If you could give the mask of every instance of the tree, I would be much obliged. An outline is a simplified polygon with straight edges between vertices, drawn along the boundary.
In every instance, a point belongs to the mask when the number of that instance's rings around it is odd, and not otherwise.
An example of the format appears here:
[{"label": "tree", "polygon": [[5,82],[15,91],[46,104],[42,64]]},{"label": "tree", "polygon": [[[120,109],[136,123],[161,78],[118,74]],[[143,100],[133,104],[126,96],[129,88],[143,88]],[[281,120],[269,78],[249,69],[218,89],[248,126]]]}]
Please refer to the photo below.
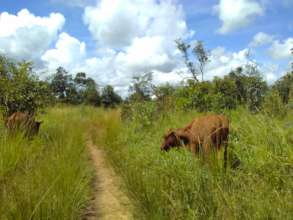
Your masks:
[{"label": "tree", "polygon": [[80,99],[79,103],[84,103],[84,104],[97,106],[100,105],[101,101],[101,98],[98,90],[97,89],[97,85],[95,81],[91,78],[86,76],[86,73],[82,72],[78,72],[80,73],[77,73],[74,79],[76,89],[79,94]]},{"label": "tree", "polygon": [[208,54],[204,47],[203,43],[202,41],[198,41],[193,49],[193,53],[196,57],[198,61],[198,67],[200,74],[201,72],[202,78],[202,82],[204,79],[204,69],[209,60]]},{"label": "tree", "polygon": [[0,106],[2,109],[3,116],[6,117],[17,111],[28,112],[33,114],[40,108],[42,108],[50,104],[52,100],[51,91],[50,91],[48,83],[39,80],[33,71],[31,62],[16,62],[7,58],[3,56],[0,56]]},{"label": "tree", "polygon": [[243,104],[247,102],[247,82],[246,77],[243,72],[243,67],[239,67],[234,70],[231,71],[228,75],[229,78],[234,81],[236,88],[236,94],[237,104]]},{"label": "tree", "polygon": [[129,98],[130,101],[146,101],[151,99],[152,89],[153,89],[152,78],[152,72],[141,75],[135,76],[133,78],[132,84],[129,89],[130,93],[131,91],[132,93]]},{"label": "tree", "polygon": [[[51,82],[51,88],[53,92],[53,95],[60,101],[65,103],[76,104],[80,104],[82,101],[82,97],[81,97],[77,87],[76,86],[75,80],[73,80],[72,75],[68,74],[68,72],[62,67],[58,67],[55,74],[53,76]],[[82,78],[82,77],[83,76],[79,77]]]},{"label": "tree", "polygon": [[61,101],[64,101],[66,96],[67,96],[66,91],[67,89],[68,91],[68,86],[70,78],[67,71],[62,67],[58,67],[55,74],[52,77],[51,83],[50,83],[52,91],[55,97]]},{"label": "tree", "polygon": [[193,62],[191,61],[189,55],[189,50],[191,47],[191,45],[184,42],[180,39],[179,39],[175,41],[175,42],[179,50],[183,55],[184,60],[186,65],[188,69],[192,75],[192,78],[197,82],[199,81],[197,77],[200,75],[202,76],[202,82],[204,79],[204,73],[205,67],[209,61],[209,55],[207,50],[205,49],[202,41],[197,41],[192,50],[192,52],[193,56],[197,59]]},{"label": "tree", "polygon": [[87,104],[91,105],[98,106],[101,104],[101,98],[99,92],[98,93],[96,82],[91,78],[87,78],[86,81],[86,87],[83,93],[83,95],[84,103]]},{"label": "tree", "polygon": [[122,102],[122,98],[116,93],[111,85],[108,85],[103,88],[101,98],[102,103],[106,108],[110,107],[114,107]]},{"label": "tree", "polygon": [[278,92],[282,99],[282,101],[284,104],[288,104],[290,91],[292,90],[293,86],[293,72],[289,73],[288,73],[275,82],[275,84],[273,86]]},{"label": "tree", "polygon": [[75,83],[80,86],[85,86],[87,84],[87,80],[86,73],[82,72],[78,72],[75,77],[74,80]]},{"label": "tree", "polygon": [[218,77],[215,77],[213,81],[214,88],[214,92],[215,96],[218,95],[217,98],[218,103],[215,104],[219,106],[215,106],[216,108],[221,109],[233,109],[236,107],[237,103],[237,88],[234,80],[229,77],[230,76],[226,76],[222,79]]},{"label": "tree", "polygon": [[270,116],[274,117],[278,117],[281,118],[285,116],[287,111],[287,110],[286,106],[282,103],[281,97],[279,95],[278,91],[274,89],[268,92],[268,93],[265,97],[263,105],[263,111]]}]

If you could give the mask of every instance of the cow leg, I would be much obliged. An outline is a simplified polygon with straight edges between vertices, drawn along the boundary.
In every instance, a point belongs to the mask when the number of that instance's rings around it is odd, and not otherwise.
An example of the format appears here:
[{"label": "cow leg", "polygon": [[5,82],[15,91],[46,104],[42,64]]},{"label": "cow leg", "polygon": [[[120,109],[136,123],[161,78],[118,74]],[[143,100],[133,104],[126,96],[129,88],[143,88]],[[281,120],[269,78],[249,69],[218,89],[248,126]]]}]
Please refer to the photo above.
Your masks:
[{"label": "cow leg", "polygon": [[190,146],[191,153],[194,155],[197,155],[198,151],[198,145],[195,143],[191,143]]},{"label": "cow leg", "polygon": [[208,160],[208,161],[210,160],[211,152],[210,153],[211,149],[211,139],[209,138],[205,138],[203,144],[203,154],[204,160]]}]

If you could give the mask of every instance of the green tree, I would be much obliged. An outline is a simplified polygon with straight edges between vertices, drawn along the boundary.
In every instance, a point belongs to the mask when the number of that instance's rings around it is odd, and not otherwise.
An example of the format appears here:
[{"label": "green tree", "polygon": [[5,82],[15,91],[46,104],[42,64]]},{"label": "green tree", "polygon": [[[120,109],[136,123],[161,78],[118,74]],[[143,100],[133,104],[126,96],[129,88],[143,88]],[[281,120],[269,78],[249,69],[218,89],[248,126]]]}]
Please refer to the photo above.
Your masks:
[{"label": "green tree", "polygon": [[74,104],[79,104],[82,102],[82,98],[79,93],[75,82],[70,74],[62,67],[58,67],[55,74],[52,77],[51,83],[50,83],[53,94],[57,99],[57,100],[65,103]]},{"label": "green tree", "polygon": [[236,95],[237,103],[240,104],[245,104],[247,101],[247,78],[243,73],[243,67],[239,67],[234,70],[231,71],[228,75],[229,78],[234,81],[236,88]]},{"label": "green tree", "polygon": [[114,107],[122,102],[122,98],[116,93],[115,94],[114,88],[110,85],[108,85],[103,88],[101,97],[101,101],[104,106],[104,107],[108,108],[109,107]]},{"label": "green tree", "polygon": [[279,117],[281,118],[285,116],[287,111],[286,107],[282,102],[281,98],[279,95],[278,91],[274,89],[268,92],[268,93],[265,97],[263,105],[263,111],[267,114],[273,117]]},{"label": "green tree", "polygon": [[87,83],[87,78],[86,73],[82,72],[78,72],[75,77],[74,80],[74,81],[77,85],[81,86],[81,87],[86,85]]},{"label": "green tree", "polygon": [[4,117],[8,116],[17,111],[25,111],[30,113],[34,113],[40,108],[42,108],[48,105],[52,102],[52,98],[48,83],[39,80],[32,68],[32,63],[24,61],[22,62],[16,62],[12,60],[8,59],[4,56],[0,56],[0,106],[2,109],[3,115]]},{"label": "green tree", "polygon": [[87,78],[86,81],[86,87],[83,93],[83,95],[84,103],[90,105],[99,106],[101,103],[101,97],[97,89],[97,86],[95,81],[91,78]]},{"label": "green tree", "polygon": [[153,91],[154,94],[156,98],[157,108],[158,106],[158,111],[165,112],[163,111],[168,111],[175,108],[175,94],[176,88],[171,85],[168,83],[166,83],[166,84],[158,86],[154,86]]},{"label": "green tree", "polygon": [[274,86],[273,87],[278,90],[280,97],[281,95],[282,101],[284,104],[288,104],[290,91],[293,87],[293,72],[289,73],[288,73],[275,82]]},{"label": "green tree", "polygon": [[76,83],[76,88],[79,94],[80,100],[79,102],[84,104],[97,106],[100,105],[101,101],[101,99],[97,86],[96,82],[91,78],[86,76],[86,73],[82,72],[78,72],[80,73],[77,73],[74,79],[75,85]]},{"label": "green tree", "polygon": [[234,80],[229,77],[230,76],[226,76],[222,79],[218,77],[215,77],[213,81],[214,88],[214,92],[215,96],[217,96],[216,102],[214,107],[220,109],[232,109],[236,108],[237,102],[237,97],[238,93],[236,85]]},{"label": "green tree", "polygon": [[129,97],[129,101],[147,101],[151,99],[152,89],[153,89],[152,78],[153,80],[152,72],[150,72],[148,73],[136,76],[134,76],[130,87],[129,88],[129,92],[130,90],[131,94]]},{"label": "green tree", "polygon": [[182,41],[182,39],[179,39],[175,41],[176,44],[178,49],[180,50],[183,55],[184,60],[187,67],[192,76],[193,79],[197,82],[199,81],[197,77],[200,75],[202,76],[202,82],[204,79],[204,71],[206,66],[209,61],[209,55],[208,51],[204,48],[204,45],[202,41],[197,41],[193,48],[192,49],[191,54],[196,58],[193,63],[190,58],[190,54],[189,50],[191,47],[191,45]]}]

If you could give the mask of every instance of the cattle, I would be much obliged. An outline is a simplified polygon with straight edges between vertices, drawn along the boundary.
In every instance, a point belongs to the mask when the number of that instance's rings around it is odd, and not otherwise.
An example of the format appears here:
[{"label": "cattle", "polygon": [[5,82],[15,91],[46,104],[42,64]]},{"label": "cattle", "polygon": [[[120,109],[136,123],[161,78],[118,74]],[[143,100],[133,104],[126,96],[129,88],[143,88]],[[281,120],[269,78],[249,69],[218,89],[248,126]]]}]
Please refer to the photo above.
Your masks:
[{"label": "cattle", "polygon": [[160,149],[167,152],[170,148],[184,146],[188,148],[194,155],[198,154],[199,152],[203,152],[204,158],[209,156],[212,150],[217,151],[217,156],[219,159],[220,155],[221,146],[224,145],[224,166],[226,169],[227,163],[227,150],[229,130],[229,120],[223,115],[208,115],[202,116],[196,118],[190,123],[186,126],[182,128],[175,129],[170,130],[164,137],[163,142]]},{"label": "cattle", "polygon": [[40,121],[36,121],[34,115],[28,113],[20,112],[15,112],[5,120],[5,126],[9,132],[10,134],[14,134],[17,132],[23,132],[24,136],[29,138],[33,137],[33,136],[38,134],[40,126],[42,122]]}]

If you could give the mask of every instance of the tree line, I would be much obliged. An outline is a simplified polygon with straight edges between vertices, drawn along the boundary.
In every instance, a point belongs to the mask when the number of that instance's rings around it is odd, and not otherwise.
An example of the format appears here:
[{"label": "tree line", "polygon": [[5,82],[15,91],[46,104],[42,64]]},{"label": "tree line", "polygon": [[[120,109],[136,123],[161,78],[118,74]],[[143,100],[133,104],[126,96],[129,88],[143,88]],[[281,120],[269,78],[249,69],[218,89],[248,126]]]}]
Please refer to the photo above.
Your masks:
[{"label": "tree line", "polygon": [[[55,73],[45,80],[40,80],[37,75],[33,70],[33,63],[24,61],[20,62],[9,59],[1,54],[0,59],[0,105],[3,115],[6,116],[16,111],[25,111],[33,113],[37,110],[56,103],[62,103],[76,105],[80,104],[109,107],[114,107],[123,103],[124,109],[131,109],[135,103],[156,102],[156,110],[180,109],[184,110],[191,109],[195,109],[198,111],[222,111],[226,109],[234,109],[239,106],[245,106],[253,113],[264,110],[270,114],[275,115],[283,115],[289,107],[293,105],[293,64],[291,70],[272,85],[268,85],[263,78],[258,66],[254,63],[250,62],[231,71],[222,78],[216,77],[212,80],[208,81],[204,81],[205,68],[210,59],[210,54],[205,48],[202,41],[198,41],[192,46],[179,39],[176,41],[177,47],[182,54],[187,68],[190,74],[190,78],[186,79],[174,86],[167,83],[166,84],[157,86],[153,84],[153,77],[152,73],[145,73],[134,76],[129,88],[129,96],[124,100],[116,93],[111,85],[106,86],[100,90],[95,80],[88,76],[83,72],[78,72],[74,76],[70,74],[62,67],[58,67]],[[201,75],[201,80],[197,79]]]},{"label": "tree line", "polygon": [[39,109],[58,103],[72,104],[73,105],[81,104],[97,106],[114,107],[122,102],[122,98],[116,93],[111,85],[107,85],[100,91],[95,80],[88,76],[83,72],[78,72],[74,77],[70,74],[62,67],[58,67],[53,75],[45,80],[40,80],[37,75],[33,70],[33,63],[24,61],[18,62],[1,55],[0,60],[0,109],[4,117],[6,117],[17,111],[23,111],[31,113],[35,113]]}]

